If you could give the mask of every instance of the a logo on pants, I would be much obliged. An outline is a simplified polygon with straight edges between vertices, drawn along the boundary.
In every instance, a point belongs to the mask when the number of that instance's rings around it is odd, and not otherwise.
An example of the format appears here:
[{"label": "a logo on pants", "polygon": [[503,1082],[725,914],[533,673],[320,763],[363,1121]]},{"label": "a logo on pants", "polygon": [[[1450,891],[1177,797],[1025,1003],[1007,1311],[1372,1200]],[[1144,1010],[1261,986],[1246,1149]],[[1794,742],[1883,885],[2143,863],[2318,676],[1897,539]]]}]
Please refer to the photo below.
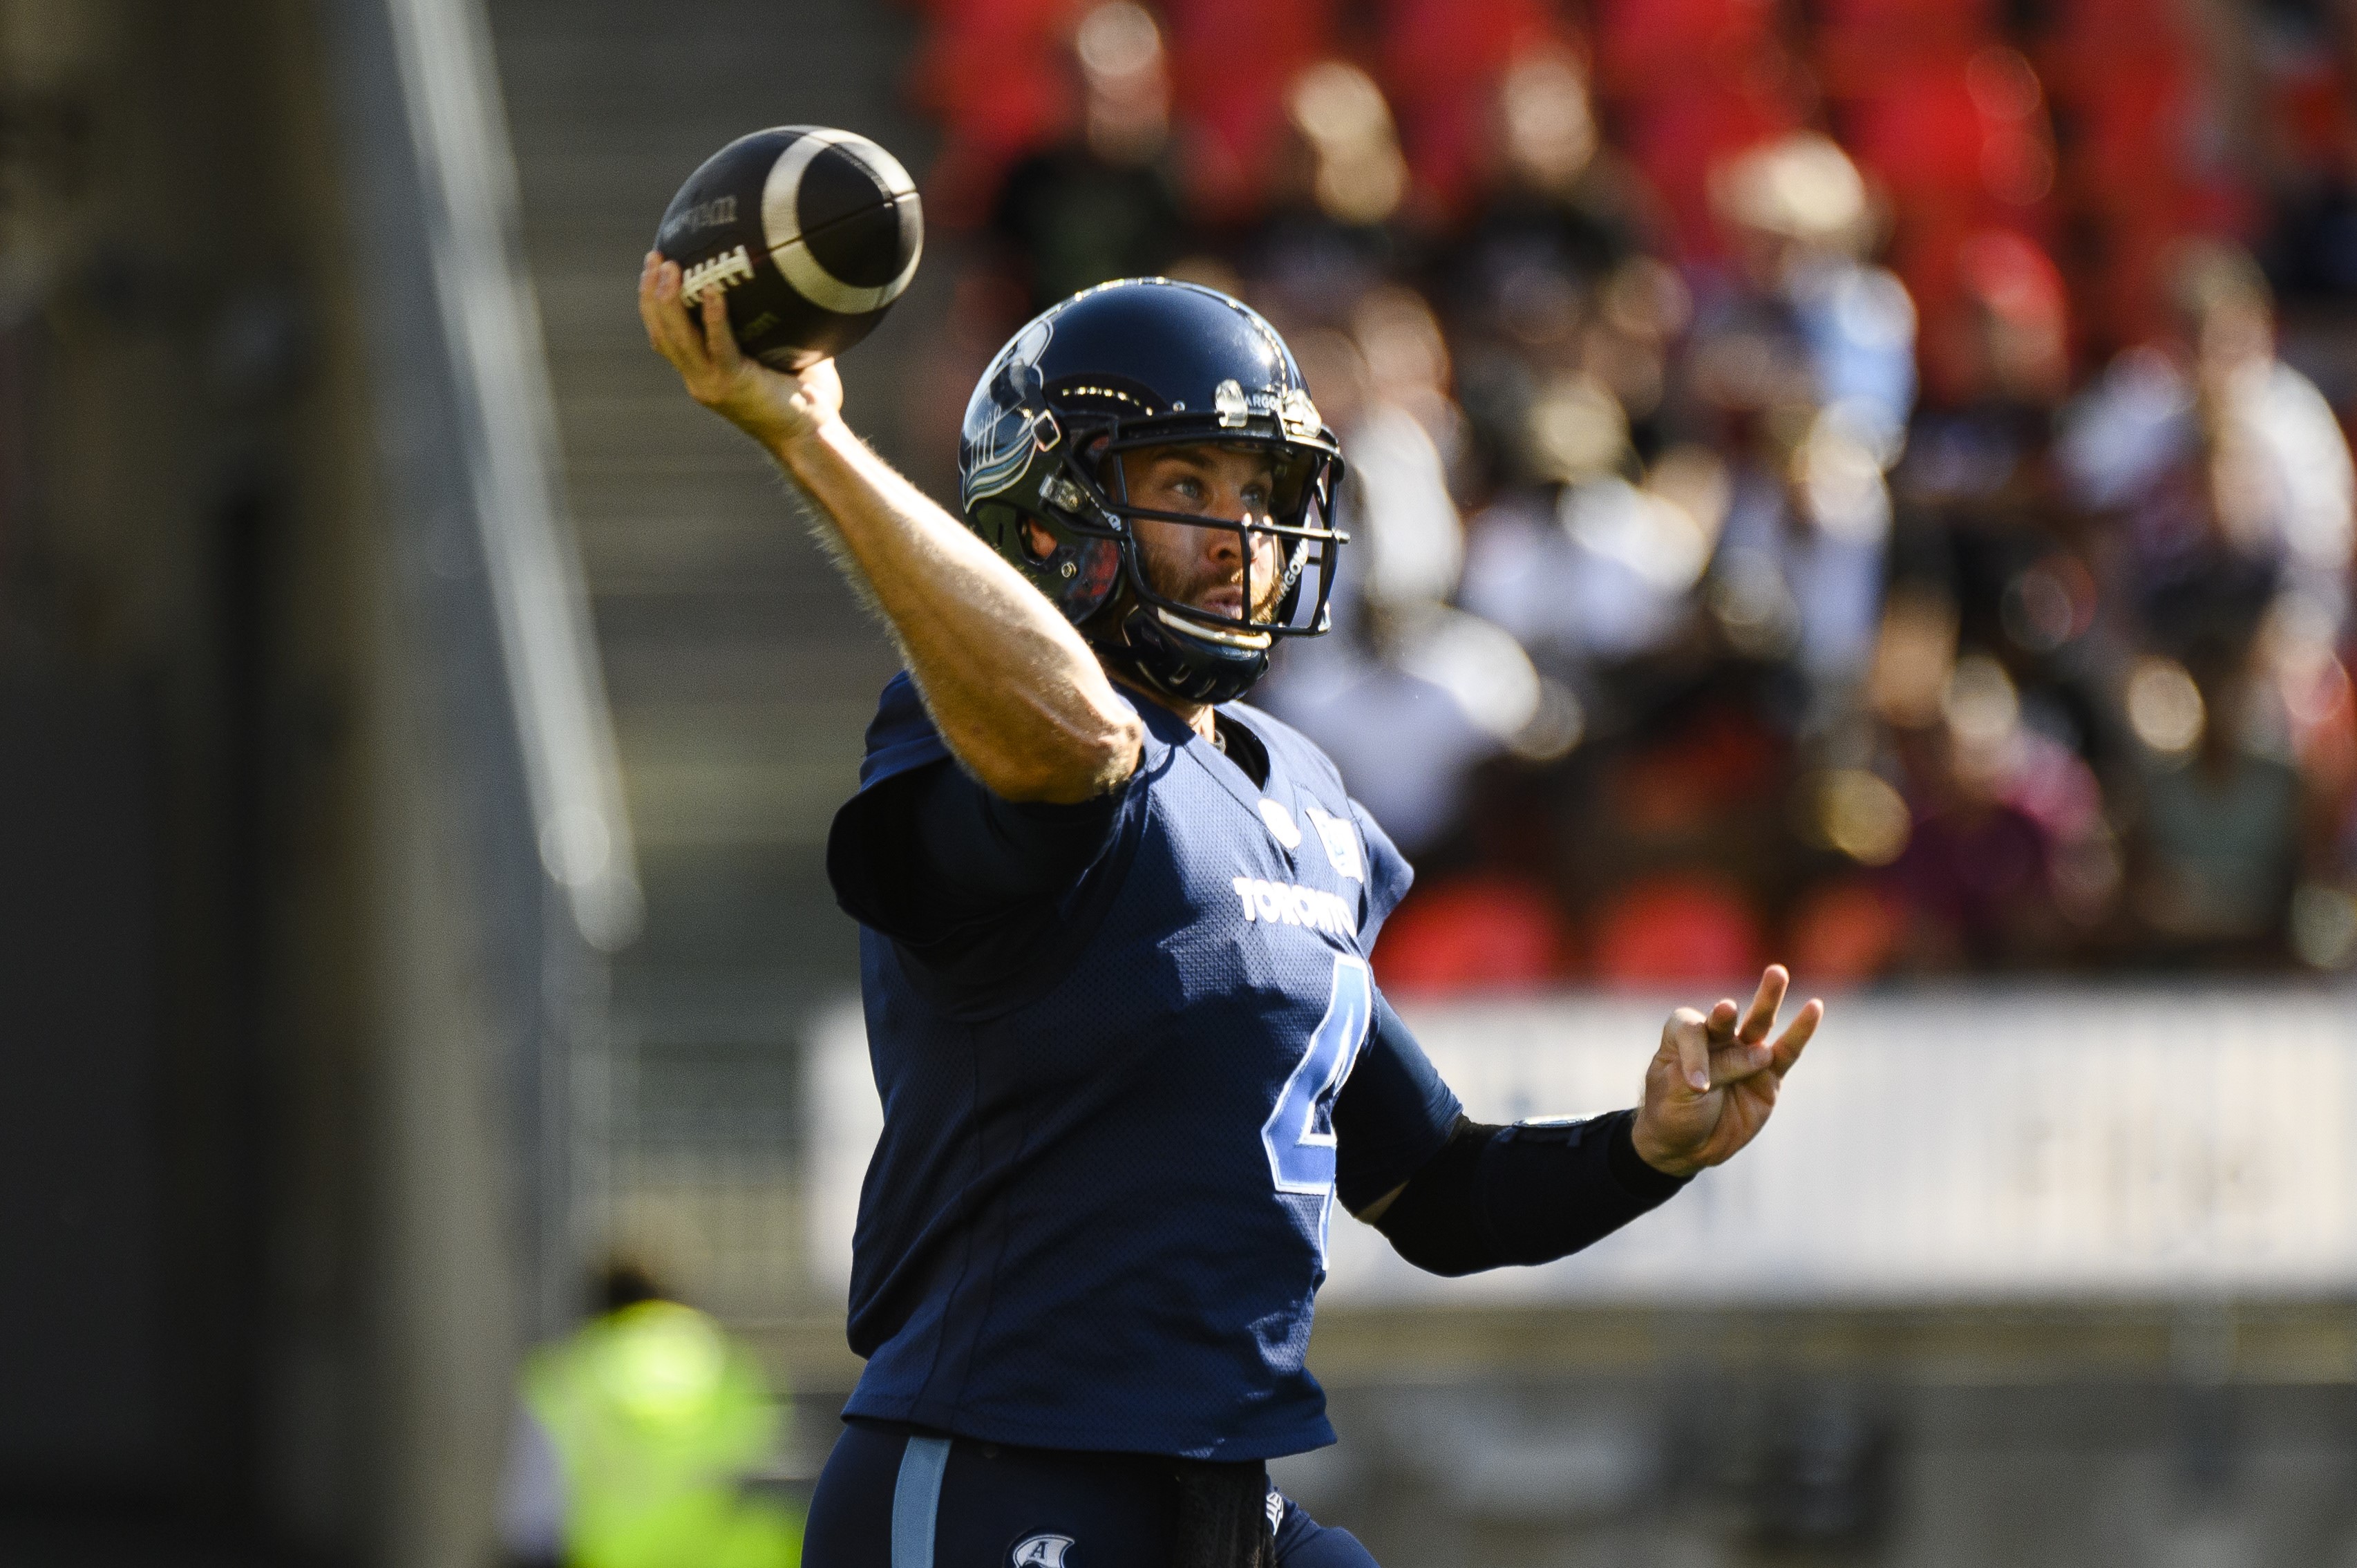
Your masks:
[{"label": "a logo on pants", "polygon": [[1066,1552],[1073,1545],[1072,1538],[1052,1534],[1039,1534],[1026,1539],[1014,1546],[1010,1561],[1011,1568],[1026,1568],[1029,1565],[1037,1565],[1040,1568],[1063,1568]]}]

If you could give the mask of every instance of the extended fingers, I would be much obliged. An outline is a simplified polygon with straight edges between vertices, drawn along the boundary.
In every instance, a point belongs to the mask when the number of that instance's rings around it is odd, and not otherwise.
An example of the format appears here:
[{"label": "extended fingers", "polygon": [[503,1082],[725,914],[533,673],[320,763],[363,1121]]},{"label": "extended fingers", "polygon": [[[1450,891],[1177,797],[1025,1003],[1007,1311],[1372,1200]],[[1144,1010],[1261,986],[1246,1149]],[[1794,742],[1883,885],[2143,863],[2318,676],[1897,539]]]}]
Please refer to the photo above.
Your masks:
[{"label": "extended fingers", "polygon": [[1824,1004],[1820,999],[1811,999],[1775,1043],[1770,1054],[1773,1069],[1779,1079],[1790,1069],[1813,1036],[1824,1015]]},{"label": "extended fingers", "polygon": [[1755,1045],[1765,1040],[1770,1032],[1789,986],[1790,973],[1782,965],[1770,965],[1765,971],[1749,1009],[1745,1015],[1739,1035],[1744,1043]]}]

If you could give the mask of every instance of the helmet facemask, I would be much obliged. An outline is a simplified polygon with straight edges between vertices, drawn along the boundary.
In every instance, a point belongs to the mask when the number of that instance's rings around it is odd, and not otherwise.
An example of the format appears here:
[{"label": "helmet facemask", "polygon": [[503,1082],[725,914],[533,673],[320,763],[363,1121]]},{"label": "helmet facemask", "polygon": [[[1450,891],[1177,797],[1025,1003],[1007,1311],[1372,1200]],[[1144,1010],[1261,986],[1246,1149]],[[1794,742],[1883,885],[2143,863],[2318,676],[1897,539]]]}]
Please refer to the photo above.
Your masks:
[{"label": "helmet facemask", "polygon": [[[1192,432],[1175,439],[1164,432],[1116,432],[1077,438],[1060,473],[1043,487],[1042,499],[1064,510],[1075,533],[1114,540],[1121,545],[1125,585],[1130,596],[1179,631],[1222,644],[1267,648],[1275,637],[1318,634],[1327,628],[1334,564],[1346,537],[1331,526],[1332,485],[1339,461],[1330,452],[1282,440],[1208,438]],[[1147,506],[1131,499],[1124,456],[1131,453],[1204,446],[1251,452],[1267,458],[1272,487],[1260,513],[1233,519]],[[1156,581],[1149,542],[1137,526],[1142,521],[1232,534],[1242,564],[1241,602],[1233,612],[1202,604]]]},{"label": "helmet facemask", "polygon": [[[1185,700],[1220,702],[1240,695],[1264,673],[1277,638],[1321,633],[1328,628],[1335,564],[1346,537],[1332,527],[1330,505],[1340,459],[1329,449],[1265,436],[1218,437],[1198,430],[1127,429],[1112,421],[1105,428],[1068,430],[1063,462],[1039,492],[1072,535],[1119,548],[1121,588],[1082,630],[1110,661],[1152,688]],[[1258,508],[1232,518],[1150,505],[1132,497],[1126,455],[1168,449],[1204,447],[1247,451],[1266,459],[1269,486]],[[1192,575],[1199,565],[1222,560],[1237,564],[1228,571],[1211,565],[1210,582]],[[1202,531],[1232,536],[1232,548],[1211,544]]]}]

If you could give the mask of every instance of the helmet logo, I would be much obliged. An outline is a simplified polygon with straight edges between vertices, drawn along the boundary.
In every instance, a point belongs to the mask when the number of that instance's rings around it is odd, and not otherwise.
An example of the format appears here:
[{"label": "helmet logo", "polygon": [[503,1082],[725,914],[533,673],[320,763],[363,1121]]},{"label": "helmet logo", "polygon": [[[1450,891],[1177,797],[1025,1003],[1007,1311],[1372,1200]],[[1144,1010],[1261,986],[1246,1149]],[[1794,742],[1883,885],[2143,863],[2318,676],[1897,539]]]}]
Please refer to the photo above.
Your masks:
[{"label": "helmet logo", "polygon": [[1033,365],[1044,352],[1053,334],[1052,320],[1042,318],[1030,323],[1009,346],[1008,360],[1010,364],[1028,368]]},{"label": "helmet logo", "polygon": [[1072,1538],[1056,1534],[1039,1534],[1022,1541],[1012,1549],[1010,1562],[1014,1568],[1028,1568],[1031,1564],[1040,1568],[1064,1568],[1067,1552],[1074,1543]]},{"label": "helmet logo", "polygon": [[965,413],[961,445],[962,503],[967,506],[1012,488],[1025,476],[1035,455],[1053,446],[1061,437],[1052,414],[1039,399],[1041,377],[1036,363],[1053,336],[1052,319],[1034,321],[1006,347],[978,385]]},{"label": "helmet logo", "polygon": [[1241,428],[1247,424],[1249,409],[1244,392],[1237,379],[1227,379],[1219,383],[1214,392],[1214,404],[1220,426],[1223,428]]}]

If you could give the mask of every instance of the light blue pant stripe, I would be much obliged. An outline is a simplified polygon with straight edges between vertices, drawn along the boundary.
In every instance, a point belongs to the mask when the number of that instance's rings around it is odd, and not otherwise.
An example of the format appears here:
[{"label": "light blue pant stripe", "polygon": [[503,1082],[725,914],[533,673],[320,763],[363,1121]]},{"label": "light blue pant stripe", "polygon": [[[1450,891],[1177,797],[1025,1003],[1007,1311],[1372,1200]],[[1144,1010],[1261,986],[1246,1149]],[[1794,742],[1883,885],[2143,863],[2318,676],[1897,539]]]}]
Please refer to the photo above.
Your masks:
[{"label": "light blue pant stripe", "polygon": [[952,1442],[946,1438],[909,1436],[897,1476],[892,1514],[891,1568],[933,1568],[937,1512]]}]

